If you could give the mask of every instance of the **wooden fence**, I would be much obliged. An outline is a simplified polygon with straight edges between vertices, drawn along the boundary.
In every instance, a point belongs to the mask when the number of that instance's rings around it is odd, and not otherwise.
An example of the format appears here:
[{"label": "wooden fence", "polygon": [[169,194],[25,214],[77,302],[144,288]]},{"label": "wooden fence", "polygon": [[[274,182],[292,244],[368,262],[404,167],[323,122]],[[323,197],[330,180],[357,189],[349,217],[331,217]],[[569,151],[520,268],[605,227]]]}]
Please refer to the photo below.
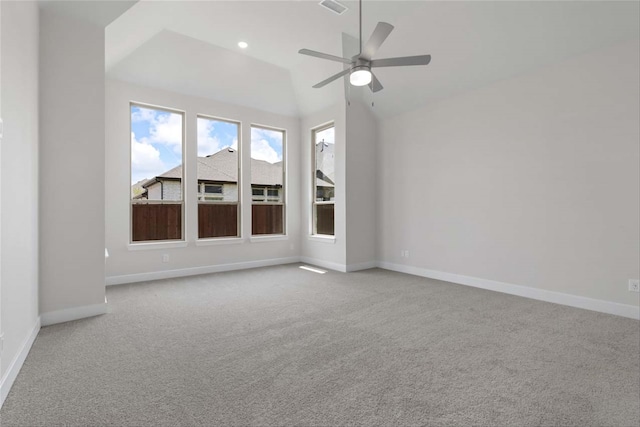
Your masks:
[{"label": "wooden fence", "polygon": [[252,235],[279,234],[284,234],[284,206],[282,205],[263,203],[252,205]]},{"label": "wooden fence", "polygon": [[[166,203],[132,203],[132,242],[165,240],[182,240],[182,205]],[[238,204],[210,203],[198,203],[198,238],[233,237],[238,236]],[[252,205],[252,235],[284,234],[284,205],[261,203]]]},{"label": "wooden fence", "polygon": [[176,240],[182,239],[182,204],[132,204],[132,241]]},{"label": "wooden fence", "polygon": [[323,235],[334,235],[335,231],[334,208],[334,204],[315,204],[316,210],[316,233]]},{"label": "wooden fence", "polygon": [[232,237],[237,237],[239,229],[238,224],[238,204],[207,203],[198,203],[198,234],[199,238]]}]

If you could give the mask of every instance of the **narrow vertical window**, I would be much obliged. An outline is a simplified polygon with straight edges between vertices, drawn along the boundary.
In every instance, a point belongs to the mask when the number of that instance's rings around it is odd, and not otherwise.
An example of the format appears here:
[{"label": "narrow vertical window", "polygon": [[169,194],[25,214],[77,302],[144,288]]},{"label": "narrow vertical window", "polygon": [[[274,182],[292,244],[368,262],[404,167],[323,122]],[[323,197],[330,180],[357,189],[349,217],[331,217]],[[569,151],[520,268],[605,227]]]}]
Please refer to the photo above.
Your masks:
[{"label": "narrow vertical window", "polygon": [[251,177],[252,211],[252,235],[276,235],[285,233],[285,169],[283,152],[285,152],[285,132],[281,130],[252,126],[251,131]]},{"label": "narrow vertical window", "polygon": [[314,195],[313,200],[312,212],[313,218],[313,226],[312,231],[314,235],[327,235],[331,236],[335,235],[334,216],[335,194],[335,126],[332,124],[314,130],[313,133],[313,179],[312,177],[313,186],[312,190]]},{"label": "narrow vertical window", "polygon": [[238,151],[239,123],[211,118],[198,115],[197,123],[198,165],[197,164],[198,232],[198,238],[240,237],[239,216],[239,203],[240,183],[239,179],[240,159]]},{"label": "narrow vertical window", "polygon": [[183,178],[184,114],[180,112],[141,105],[130,104],[131,130],[131,241],[135,242],[183,239]]}]

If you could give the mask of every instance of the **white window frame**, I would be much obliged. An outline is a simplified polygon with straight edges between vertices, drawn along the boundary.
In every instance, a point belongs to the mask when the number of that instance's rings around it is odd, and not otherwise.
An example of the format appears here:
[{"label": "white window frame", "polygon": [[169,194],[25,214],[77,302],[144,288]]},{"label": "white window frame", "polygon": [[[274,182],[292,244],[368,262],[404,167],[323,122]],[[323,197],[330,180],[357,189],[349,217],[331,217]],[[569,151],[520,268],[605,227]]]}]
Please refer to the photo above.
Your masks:
[{"label": "white window frame", "polygon": [[[317,201],[317,197],[316,156],[316,134],[331,128],[335,128],[335,122],[331,121],[311,129],[311,204],[310,227],[310,236],[329,239],[335,239],[335,200],[331,201]],[[333,235],[317,233],[316,212],[317,212],[316,205],[328,205],[330,204],[334,206],[334,233]],[[336,187],[334,184],[334,200]]]},{"label": "white window frame", "polygon": [[[251,205],[255,204],[268,204],[283,205],[283,234],[254,235],[251,232],[251,239],[262,240],[284,237],[288,237],[288,211],[287,207],[288,203],[287,182],[288,176],[288,157],[287,155],[288,135],[287,129],[253,123],[250,126],[250,130],[254,128],[278,132],[282,132],[282,187],[279,189],[281,193],[280,201],[276,202],[262,201],[254,201],[252,196]],[[253,218],[251,218],[251,229],[253,226]],[[265,189],[264,194],[265,199],[267,193]],[[249,172],[252,173],[250,165],[249,166]],[[251,158],[251,151],[249,154],[249,158]],[[250,188],[253,194],[253,187]]]},{"label": "white window frame", "polygon": [[[137,101],[130,101],[128,110],[130,127],[129,132],[129,145],[128,153],[129,163],[128,167],[129,173],[128,186],[129,202],[129,217],[128,221],[129,233],[129,239],[128,248],[133,249],[147,247],[157,247],[163,245],[169,245],[169,247],[178,247],[186,245],[187,222],[185,182],[186,170],[187,166],[185,153],[186,143],[186,111]],[[133,131],[132,115],[131,111],[133,107],[149,109],[181,115],[182,119],[182,141],[181,146],[182,174],[180,182],[181,188],[181,200],[175,201],[149,200],[139,199],[135,200],[131,198],[132,164],[132,154],[131,135]],[[177,204],[181,204],[181,239],[159,240],[133,241],[133,204]]]},{"label": "white window frame", "polygon": [[[224,188],[223,184],[217,184],[199,183],[203,188],[198,192],[197,203],[212,204],[237,204],[237,236],[206,237],[201,238],[197,235],[197,242],[208,241],[217,241],[242,239],[242,185],[242,153],[241,149],[242,145],[242,122],[237,120],[230,119],[204,114],[196,114],[196,135],[197,133],[197,120],[201,118],[207,120],[232,124],[237,126],[237,146],[236,150],[238,159],[237,170],[237,201],[224,201]],[[223,193],[219,196],[207,195],[208,194],[218,194],[216,193],[206,193],[205,190],[206,185],[221,185]],[[199,216],[197,216],[196,228],[199,229]],[[217,198],[207,200],[207,197],[212,198]]]}]

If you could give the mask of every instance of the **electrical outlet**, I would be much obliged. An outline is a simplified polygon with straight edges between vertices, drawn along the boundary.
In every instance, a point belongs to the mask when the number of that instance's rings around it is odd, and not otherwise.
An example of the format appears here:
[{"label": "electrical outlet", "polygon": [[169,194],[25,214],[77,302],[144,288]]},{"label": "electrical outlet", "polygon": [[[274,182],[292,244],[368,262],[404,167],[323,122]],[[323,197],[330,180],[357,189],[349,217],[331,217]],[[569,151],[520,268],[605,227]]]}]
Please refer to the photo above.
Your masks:
[{"label": "electrical outlet", "polygon": [[411,257],[410,256],[409,250],[405,250],[405,257],[407,258]]},{"label": "electrical outlet", "polygon": [[630,279],[628,285],[629,291],[636,292],[640,292],[640,280],[634,279]]},{"label": "electrical outlet", "polygon": [[162,262],[164,263],[168,263],[169,261],[169,254],[163,254],[162,257]]}]

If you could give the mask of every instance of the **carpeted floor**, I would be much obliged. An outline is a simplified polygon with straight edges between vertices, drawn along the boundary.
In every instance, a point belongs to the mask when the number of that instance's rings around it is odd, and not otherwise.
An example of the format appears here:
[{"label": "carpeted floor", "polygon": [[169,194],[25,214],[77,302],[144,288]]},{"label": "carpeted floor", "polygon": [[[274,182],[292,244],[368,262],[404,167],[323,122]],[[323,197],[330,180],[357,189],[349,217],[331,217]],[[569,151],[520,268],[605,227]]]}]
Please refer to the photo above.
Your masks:
[{"label": "carpeted floor", "polygon": [[120,286],[107,288],[110,311],[108,315],[43,328],[0,414],[1,427],[73,425],[148,426],[247,425],[355,425],[638,426],[640,421],[640,323],[633,320],[376,269],[346,274],[331,272],[323,275],[298,269],[298,265],[282,266]]}]

